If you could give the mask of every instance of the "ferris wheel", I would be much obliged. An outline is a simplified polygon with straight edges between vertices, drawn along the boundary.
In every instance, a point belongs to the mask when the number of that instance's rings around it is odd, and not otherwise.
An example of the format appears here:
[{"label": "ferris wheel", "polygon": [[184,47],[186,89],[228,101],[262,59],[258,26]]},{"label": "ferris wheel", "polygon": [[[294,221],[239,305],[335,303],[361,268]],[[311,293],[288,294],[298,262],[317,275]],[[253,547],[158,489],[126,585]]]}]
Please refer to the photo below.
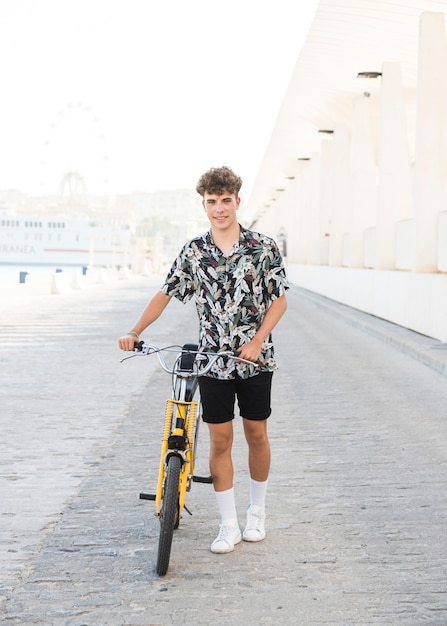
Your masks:
[{"label": "ferris wheel", "polygon": [[41,186],[43,194],[59,194],[70,193],[82,189],[84,193],[103,195],[109,195],[109,161],[106,144],[106,140],[98,119],[91,108],[79,102],[66,105],[57,113],[49,128],[44,145],[44,152],[41,164]]}]

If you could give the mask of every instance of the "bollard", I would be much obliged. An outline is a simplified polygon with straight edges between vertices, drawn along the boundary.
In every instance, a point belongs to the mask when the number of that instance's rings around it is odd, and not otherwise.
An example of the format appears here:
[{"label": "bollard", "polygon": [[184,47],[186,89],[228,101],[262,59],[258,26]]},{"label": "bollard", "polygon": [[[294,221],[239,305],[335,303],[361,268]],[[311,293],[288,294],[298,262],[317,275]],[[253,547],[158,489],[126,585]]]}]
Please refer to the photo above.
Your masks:
[{"label": "bollard", "polygon": [[65,294],[71,292],[71,287],[68,280],[67,275],[62,272],[56,272],[52,276],[50,292],[52,294]]},{"label": "bollard", "polygon": [[85,280],[81,272],[77,271],[71,275],[70,285],[72,289],[83,289],[85,286]]},{"label": "bollard", "polygon": [[99,268],[99,272],[96,283],[101,284],[110,284],[111,282],[109,274],[106,268]]},{"label": "bollard", "polygon": [[24,271],[20,271],[19,274],[19,282],[20,284],[24,284],[26,281],[26,277],[28,274],[28,272]]}]

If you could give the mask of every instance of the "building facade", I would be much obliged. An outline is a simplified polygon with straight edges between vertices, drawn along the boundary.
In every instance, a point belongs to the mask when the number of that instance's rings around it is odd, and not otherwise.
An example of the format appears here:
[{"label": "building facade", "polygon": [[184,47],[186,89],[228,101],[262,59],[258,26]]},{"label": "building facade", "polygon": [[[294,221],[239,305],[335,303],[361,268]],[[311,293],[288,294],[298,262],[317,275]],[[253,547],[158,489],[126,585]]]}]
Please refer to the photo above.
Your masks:
[{"label": "building facade", "polygon": [[447,343],[447,50],[446,27],[447,1],[427,2],[414,0],[405,5],[362,0],[334,4],[329,0],[321,0],[307,39],[299,57],[248,205],[254,227],[275,237],[283,247],[291,281],[305,288]]}]

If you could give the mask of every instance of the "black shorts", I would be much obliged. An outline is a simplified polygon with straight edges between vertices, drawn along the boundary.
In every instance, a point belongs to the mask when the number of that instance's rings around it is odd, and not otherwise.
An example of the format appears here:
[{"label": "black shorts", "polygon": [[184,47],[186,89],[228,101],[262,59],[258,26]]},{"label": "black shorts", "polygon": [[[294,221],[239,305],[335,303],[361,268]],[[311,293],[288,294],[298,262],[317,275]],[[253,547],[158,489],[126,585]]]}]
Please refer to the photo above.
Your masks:
[{"label": "black shorts", "polygon": [[273,372],[262,372],[254,376],[246,379],[238,378],[227,380],[222,380],[204,376],[199,378],[199,383],[203,413],[203,421],[209,423],[224,423],[234,419],[234,409],[235,401],[237,397],[240,415],[244,418],[250,420],[265,420],[271,415],[271,389]]}]

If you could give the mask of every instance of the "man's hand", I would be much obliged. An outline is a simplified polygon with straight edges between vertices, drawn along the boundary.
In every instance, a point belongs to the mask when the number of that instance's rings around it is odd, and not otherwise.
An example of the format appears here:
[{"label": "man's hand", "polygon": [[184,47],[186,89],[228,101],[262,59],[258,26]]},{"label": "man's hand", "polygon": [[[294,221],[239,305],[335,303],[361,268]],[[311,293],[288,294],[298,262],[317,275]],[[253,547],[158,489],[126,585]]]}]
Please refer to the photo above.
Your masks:
[{"label": "man's hand", "polygon": [[123,336],[118,339],[118,344],[121,350],[128,351],[135,351],[135,342],[139,342],[139,338],[134,335],[130,335],[128,334]]},{"label": "man's hand", "polygon": [[237,350],[240,357],[252,362],[256,362],[258,360],[262,350],[263,341],[268,338],[273,329],[288,307],[285,294],[272,301],[268,310],[260,327],[250,342],[242,346]]},{"label": "man's hand", "polygon": [[262,348],[262,343],[254,337],[250,342],[242,346],[237,350],[238,356],[246,360],[250,361],[254,363],[258,361]]}]

